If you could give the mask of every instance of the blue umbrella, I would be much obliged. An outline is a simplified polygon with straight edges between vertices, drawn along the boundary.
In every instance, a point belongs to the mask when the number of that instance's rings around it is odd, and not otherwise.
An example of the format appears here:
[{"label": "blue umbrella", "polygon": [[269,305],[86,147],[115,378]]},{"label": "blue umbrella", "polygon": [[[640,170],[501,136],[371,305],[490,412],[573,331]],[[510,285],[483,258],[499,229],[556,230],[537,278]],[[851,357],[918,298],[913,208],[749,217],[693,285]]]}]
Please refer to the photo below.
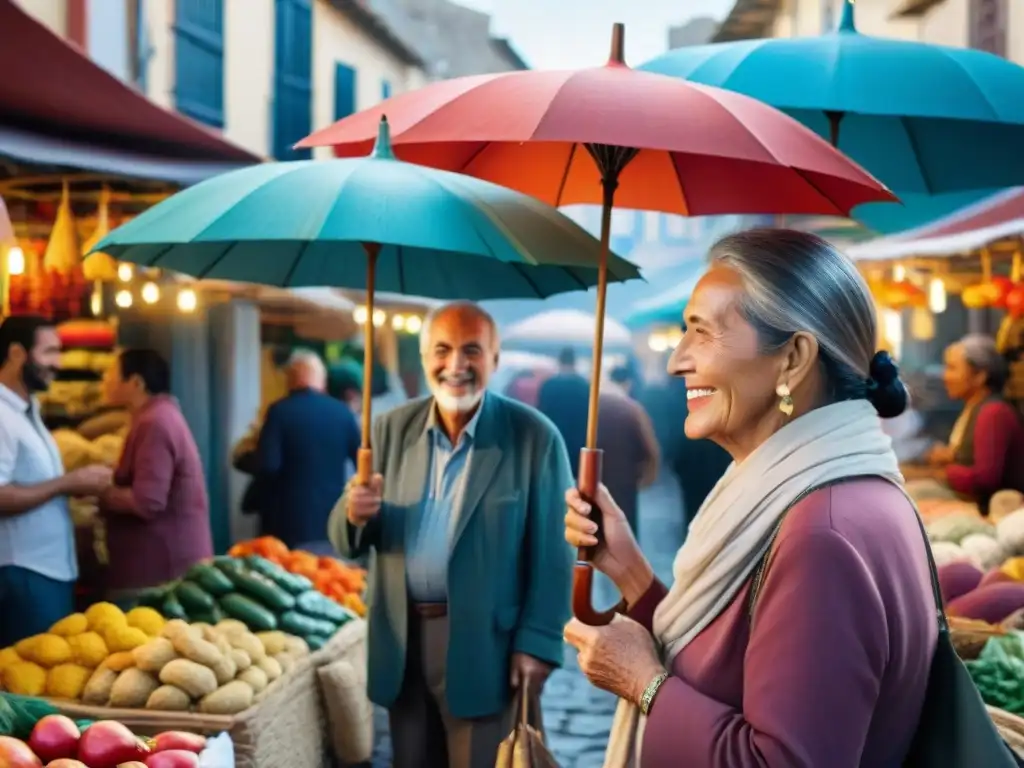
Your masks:
[{"label": "blue umbrella", "polygon": [[706,266],[702,264],[686,279],[658,294],[648,299],[636,303],[625,319],[625,324],[632,330],[652,325],[665,324],[680,325],[682,313]]},{"label": "blue umbrella", "polygon": [[1024,93],[1024,68],[986,52],[862,35],[855,29],[853,1],[845,3],[838,31],[813,38],[751,40],[674,49],[639,68],[740,92],[787,112],[841,149],[896,192],[936,194],[955,191],[996,189],[1024,183]]},{"label": "blue umbrella", "polygon": [[[110,233],[91,250],[144,266],[161,268],[200,277],[284,286],[331,286],[367,290],[367,315],[372,318],[374,290],[450,299],[541,297],[597,285],[601,243],[565,215],[534,198],[470,177],[401,162],[392,153],[387,120],[381,119],[376,147],[369,157],[341,160],[268,163],[224,174],[180,192]],[[359,461],[360,478],[368,478],[370,467],[369,438],[373,324],[367,319],[363,387],[363,447]],[[609,281],[639,278],[637,267],[613,255],[606,261]]]}]

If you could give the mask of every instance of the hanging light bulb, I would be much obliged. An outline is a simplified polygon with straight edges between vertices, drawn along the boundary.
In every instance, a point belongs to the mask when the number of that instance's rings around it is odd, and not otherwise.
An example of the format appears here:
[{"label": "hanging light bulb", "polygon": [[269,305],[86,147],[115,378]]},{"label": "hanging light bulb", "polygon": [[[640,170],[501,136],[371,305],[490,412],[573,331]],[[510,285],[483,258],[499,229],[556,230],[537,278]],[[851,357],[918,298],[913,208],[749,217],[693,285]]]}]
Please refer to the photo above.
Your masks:
[{"label": "hanging light bulb", "polygon": [[141,299],[147,304],[155,304],[158,300],[159,302],[160,294],[159,286],[154,282],[146,282],[141,289]]},{"label": "hanging light bulb", "polygon": [[413,315],[406,318],[405,325],[406,330],[411,334],[416,334],[420,332],[422,328],[422,318],[416,315]]},{"label": "hanging light bulb", "polygon": [[366,323],[367,319],[367,308],[361,305],[357,306],[353,313],[353,319],[357,324],[362,325]]},{"label": "hanging light bulb", "polygon": [[907,276],[907,271],[905,266],[899,264],[893,267],[893,281],[899,283],[905,281]]},{"label": "hanging light bulb", "polygon": [[373,313],[373,318],[372,318],[374,327],[379,327],[383,326],[386,320],[386,314],[383,310],[375,309]]},{"label": "hanging light bulb", "polygon": [[98,317],[103,313],[103,292],[102,283],[97,281],[94,286],[90,296],[90,310],[94,317]]},{"label": "hanging light bulb", "polygon": [[193,312],[197,308],[198,300],[195,291],[189,288],[180,290],[177,296],[177,307],[182,312],[188,313]]},{"label": "hanging light bulb", "polygon": [[21,247],[15,245],[8,250],[7,257],[7,274],[10,276],[17,276],[25,274],[26,265],[25,254]]},{"label": "hanging light bulb", "polygon": [[122,263],[118,265],[117,273],[119,280],[123,282],[129,282],[133,279],[134,270],[132,265],[127,263]]},{"label": "hanging light bulb", "polygon": [[397,314],[392,317],[392,328],[397,331],[401,331],[405,328],[407,320],[405,316],[400,314]]},{"label": "hanging light bulb", "polygon": [[115,296],[115,303],[119,308],[126,309],[131,307],[133,303],[133,297],[130,291],[126,290],[119,290]]},{"label": "hanging light bulb", "polygon": [[937,314],[944,312],[947,307],[947,294],[946,287],[943,280],[939,277],[933,277],[929,283],[928,292],[928,306],[931,312]]},{"label": "hanging light bulb", "polygon": [[651,350],[655,352],[666,352],[669,348],[669,342],[665,335],[660,333],[653,333],[649,336],[648,345]]}]

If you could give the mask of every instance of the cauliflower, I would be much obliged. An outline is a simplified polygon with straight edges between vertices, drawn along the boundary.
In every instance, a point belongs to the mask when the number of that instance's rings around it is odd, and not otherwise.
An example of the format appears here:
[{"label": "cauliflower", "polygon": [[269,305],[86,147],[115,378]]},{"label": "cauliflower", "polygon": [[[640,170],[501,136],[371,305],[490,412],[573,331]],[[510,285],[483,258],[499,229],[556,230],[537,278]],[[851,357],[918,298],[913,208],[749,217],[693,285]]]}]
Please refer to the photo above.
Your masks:
[{"label": "cauliflower", "polygon": [[109,651],[103,637],[97,633],[91,631],[69,638],[68,640],[72,653],[72,658],[75,664],[91,669],[98,667],[109,655]]},{"label": "cauliflower", "polygon": [[996,534],[998,540],[1006,552],[1012,555],[1024,555],[1024,509],[1020,509],[1002,518],[996,525]]},{"label": "cauliflower", "polygon": [[108,602],[101,602],[93,605],[88,608],[85,613],[89,625],[89,629],[103,634],[107,627],[112,626],[126,626],[126,618],[123,612],[116,606]]},{"label": "cauliflower", "polygon": [[960,561],[970,561],[970,558],[964,550],[956,544],[943,541],[933,541],[931,544],[933,558],[937,567],[941,566],[948,563]]},{"label": "cauliflower", "polygon": [[47,672],[39,665],[29,661],[21,661],[12,664],[4,669],[2,678],[4,689],[13,694],[35,697],[42,695],[46,687]]},{"label": "cauliflower", "polygon": [[81,634],[88,629],[88,620],[84,613],[74,613],[57,622],[50,628],[49,633],[68,638],[77,635]]},{"label": "cauliflower", "polygon": [[139,629],[146,633],[149,637],[159,637],[166,621],[155,609],[148,607],[137,607],[128,612],[126,618],[128,626]]},{"label": "cauliflower", "polygon": [[927,528],[928,536],[932,542],[946,542],[958,544],[968,535],[978,533],[987,533],[992,536],[994,530],[992,525],[973,515],[961,514],[950,514],[933,521]]},{"label": "cauliflower", "polygon": [[75,700],[80,698],[85,686],[91,675],[91,670],[81,665],[68,663],[59,665],[50,670],[47,675],[45,687],[45,694],[55,698]]},{"label": "cauliflower", "polygon": [[990,536],[982,533],[973,533],[963,538],[960,543],[961,548],[975,565],[985,571],[1000,565],[1006,557],[1000,543]]},{"label": "cauliflower", "polygon": [[114,652],[125,652],[130,651],[148,642],[150,638],[140,629],[124,625],[110,625],[103,631],[103,636],[109,651]]}]

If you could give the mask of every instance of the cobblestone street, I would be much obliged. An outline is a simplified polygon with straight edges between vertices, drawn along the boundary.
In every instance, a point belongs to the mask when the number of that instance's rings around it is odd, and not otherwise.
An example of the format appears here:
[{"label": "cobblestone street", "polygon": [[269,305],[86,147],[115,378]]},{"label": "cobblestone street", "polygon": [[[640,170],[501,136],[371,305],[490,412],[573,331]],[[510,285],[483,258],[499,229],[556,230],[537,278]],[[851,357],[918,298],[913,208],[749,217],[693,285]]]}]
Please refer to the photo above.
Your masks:
[{"label": "cobblestone street", "polygon": [[[542,699],[545,724],[549,745],[562,768],[601,768],[615,705],[614,697],[590,686],[576,665],[575,653],[568,646],[564,666],[553,674],[546,685]],[[682,503],[675,479],[663,476],[655,485],[643,492],[640,505],[640,532],[643,548],[660,578],[670,581],[672,561],[682,539]],[[386,732],[386,715],[381,711],[377,711],[377,747],[373,763],[373,768],[387,768],[390,764],[390,742]],[[603,607],[613,604],[617,599],[607,582],[599,578],[598,603]]]}]

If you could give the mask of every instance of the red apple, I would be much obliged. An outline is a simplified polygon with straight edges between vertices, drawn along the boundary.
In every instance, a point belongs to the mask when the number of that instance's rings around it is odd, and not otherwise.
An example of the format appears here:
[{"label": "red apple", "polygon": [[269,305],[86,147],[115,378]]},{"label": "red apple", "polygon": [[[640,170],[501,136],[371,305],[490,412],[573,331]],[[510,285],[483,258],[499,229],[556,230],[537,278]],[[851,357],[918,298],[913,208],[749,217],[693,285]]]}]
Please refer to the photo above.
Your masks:
[{"label": "red apple", "polygon": [[12,737],[0,736],[0,765],[4,768],[41,768],[43,764],[39,758],[34,754],[28,744]]},{"label": "red apple", "polygon": [[115,721],[99,721],[91,725],[81,736],[77,758],[91,768],[115,768],[122,763],[144,759],[150,752],[149,748],[142,742],[123,724]]},{"label": "red apple", "polygon": [[45,716],[38,721],[34,727],[28,740],[28,744],[35,754],[45,763],[51,762],[63,758],[74,758],[77,753],[78,744],[81,734],[76,724],[69,718],[63,715],[55,714]]},{"label": "red apple", "polygon": [[169,750],[150,755],[145,762],[147,768],[198,768],[199,764],[199,758],[197,754],[193,752],[185,750]]},{"label": "red apple", "polygon": [[47,763],[45,768],[90,768],[83,763],[75,759],[60,758],[54,761]]},{"label": "red apple", "polygon": [[202,752],[206,744],[206,737],[195,734],[179,731],[170,731],[156,735],[152,741],[152,752],[158,753],[170,750],[184,750],[198,754]]}]

